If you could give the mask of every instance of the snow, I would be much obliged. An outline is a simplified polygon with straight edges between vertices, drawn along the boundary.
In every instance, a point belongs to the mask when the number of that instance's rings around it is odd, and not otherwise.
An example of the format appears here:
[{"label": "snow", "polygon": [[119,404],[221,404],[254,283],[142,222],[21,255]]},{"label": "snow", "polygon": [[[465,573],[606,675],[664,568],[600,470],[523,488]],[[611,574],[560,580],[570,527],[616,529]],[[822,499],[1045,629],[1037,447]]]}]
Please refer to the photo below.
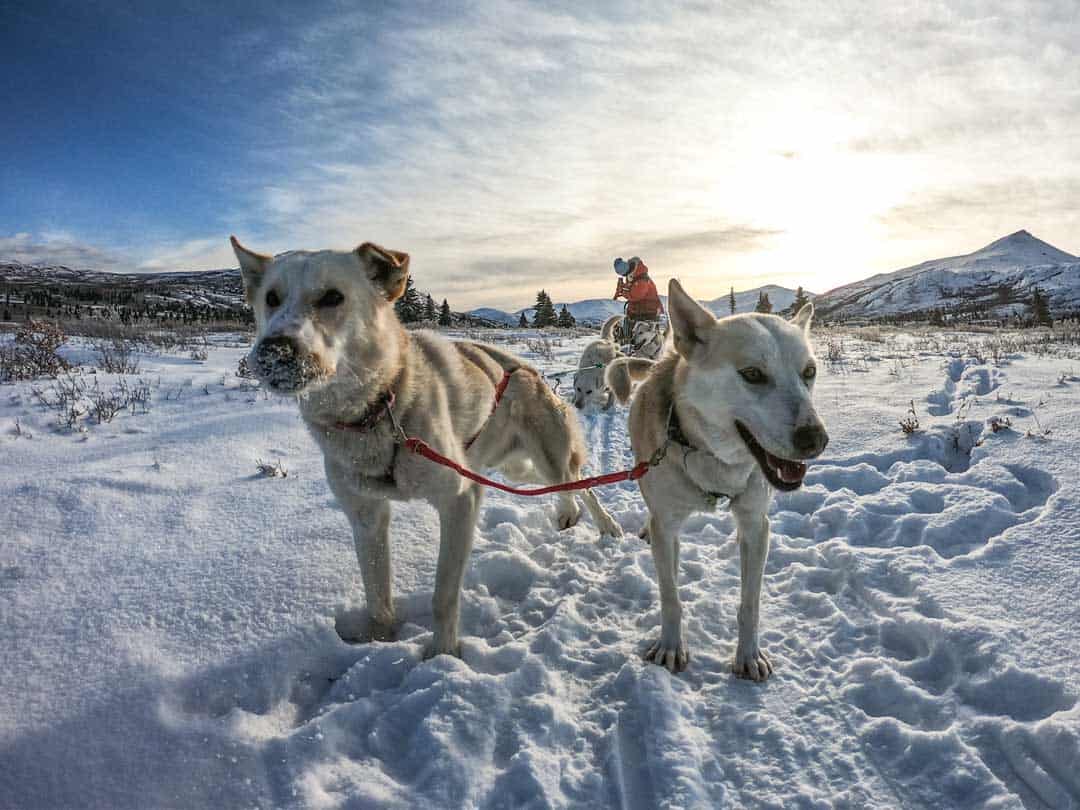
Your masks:
[{"label": "snow", "polygon": [[[821,341],[843,339],[844,360],[823,364],[816,395],[832,442],[800,490],[775,499],[761,632],[777,671],[765,685],[736,680],[730,673],[739,580],[733,521],[724,509],[690,518],[683,535],[680,585],[691,658],[690,670],[676,677],[640,659],[660,620],[650,550],[636,535],[646,517],[639,494],[626,483],[599,492],[627,534],[601,540],[588,522],[561,534],[552,527],[553,503],[492,493],[486,498],[463,596],[463,658],[420,659],[429,631],[438,520],[424,504],[396,507],[392,530],[399,639],[391,643],[346,643],[364,624],[363,592],[347,526],[326,486],[320,456],[290,402],[245,389],[232,374],[245,347],[217,340],[204,363],[169,355],[141,355],[142,379],[154,388],[150,409],[77,431],[58,431],[25,382],[0,388],[0,492],[5,528],[0,543],[0,808],[766,807],[1067,808],[1080,806],[1080,607],[1080,488],[1075,480],[1080,404],[1077,357],[1014,353],[994,365],[971,334],[822,333]],[[592,472],[631,466],[623,409],[585,416]],[[587,337],[554,343],[549,368],[573,367]],[[913,399],[921,429],[907,437],[897,425]],[[287,478],[258,476],[255,460],[282,461]],[[1012,429],[992,431],[994,416],[1011,418]],[[528,355],[523,329],[508,347]],[[75,345],[71,356],[89,363],[93,352]]]}]

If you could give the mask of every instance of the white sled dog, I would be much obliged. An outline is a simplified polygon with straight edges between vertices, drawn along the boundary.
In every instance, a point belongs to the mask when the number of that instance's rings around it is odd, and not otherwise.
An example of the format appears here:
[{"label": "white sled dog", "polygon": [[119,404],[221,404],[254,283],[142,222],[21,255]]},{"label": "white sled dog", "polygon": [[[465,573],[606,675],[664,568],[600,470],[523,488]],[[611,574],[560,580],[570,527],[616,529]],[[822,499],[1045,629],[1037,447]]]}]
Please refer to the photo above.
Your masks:
[{"label": "white sled dog", "polygon": [[689,656],[682,628],[682,613],[677,586],[680,527],[692,512],[715,510],[719,496],[727,496],[735,519],[741,562],[741,590],[733,673],[761,682],[773,672],[772,664],[759,642],[758,625],[762,577],[769,546],[768,509],[774,489],[789,491],[801,486],[806,470],[805,460],[819,456],[829,439],[811,399],[817,367],[808,336],[814,306],[807,304],[789,322],[775,315],[742,314],[718,320],[672,280],[669,286],[669,308],[675,351],[654,365],[617,359],[608,372],[609,384],[621,402],[630,396],[630,377],[646,377],[635,396],[629,416],[629,431],[636,459],[660,461],[638,482],[650,514],[647,526],[661,596],[661,632],[644,657],[675,672],[685,669]]},{"label": "white sled dog", "polygon": [[623,355],[614,339],[615,329],[622,320],[622,316],[616,315],[608,319],[602,326],[600,338],[587,345],[579,361],[579,369],[574,378],[574,404],[579,410],[589,406],[600,407],[604,410],[610,409],[614,402],[614,395],[605,380],[605,371],[615,359]]},{"label": "white sled dog", "polygon": [[653,360],[657,359],[664,349],[667,339],[669,327],[663,327],[659,321],[636,321],[633,326],[629,337],[630,355]]},{"label": "white sled dog", "polygon": [[[366,242],[351,252],[293,251],[270,257],[245,249],[232,237],[232,244],[240,264],[246,295],[255,313],[257,336],[248,360],[256,376],[274,392],[298,396],[301,416],[322,450],[328,483],[351,525],[366,596],[370,639],[393,638],[396,614],[391,594],[390,501],[425,498],[439,511],[440,540],[433,600],[433,638],[426,654],[459,654],[458,630],[460,593],[483,491],[478,485],[400,446],[401,432],[423,439],[442,454],[467,467],[496,469],[516,480],[550,484],[577,479],[586,454],[575,414],[551,392],[536,371],[514,356],[480,343],[449,341],[429,332],[406,332],[394,314],[393,303],[405,291],[410,256]],[[619,526],[588,489],[580,494],[602,534],[621,535]],[[581,514],[573,495],[561,493],[556,517],[560,529],[573,526]]]}]

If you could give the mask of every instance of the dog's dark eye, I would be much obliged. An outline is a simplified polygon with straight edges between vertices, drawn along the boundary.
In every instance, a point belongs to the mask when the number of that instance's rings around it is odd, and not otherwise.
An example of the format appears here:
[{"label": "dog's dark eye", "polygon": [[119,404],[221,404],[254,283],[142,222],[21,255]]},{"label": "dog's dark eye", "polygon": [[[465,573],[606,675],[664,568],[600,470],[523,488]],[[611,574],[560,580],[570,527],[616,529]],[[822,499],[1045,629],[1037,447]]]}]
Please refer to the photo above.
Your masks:
[{"label": "dog's dark eye", "polygon": [[803,372],[802,376],[804,380],[809,381],[815,378],[817,373],[816,366],[811,364],[806,367]]},{"label": "dog's dark eye", "polygon": [[591,389],[586,392],[586,395],[591,395],[593,392],[593,390]]},{"label": "dog's dark eye", "polygon": [[282,303],[278,294],[275,290],[271,290],[266,293],[265,300],[266,306],[272,309],[277,307]]},{"label": "dog's dark eye", "polygon": [[343,302],[344,298],[343,294],[339,291],[335,289],[329,289],[319,298],[316,305],[321,308],[331,308],[339,306]]},{"label": "dog's dark eye", "polygon": [[739,374],[743,377],[744,380],[751,384],[757,385],[765,383],[767,380],[766,375],[759,369],[755,367],[748,367],[739,370]]}]

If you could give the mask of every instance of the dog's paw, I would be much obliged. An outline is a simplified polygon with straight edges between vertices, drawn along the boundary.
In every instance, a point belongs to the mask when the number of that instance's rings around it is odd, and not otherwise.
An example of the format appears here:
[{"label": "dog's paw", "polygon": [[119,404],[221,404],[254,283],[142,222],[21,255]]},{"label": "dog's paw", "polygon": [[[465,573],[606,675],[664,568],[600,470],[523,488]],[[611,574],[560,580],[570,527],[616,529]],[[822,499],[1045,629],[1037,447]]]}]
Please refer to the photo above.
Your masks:
[{"label": "dog's paw", "polygon": [[732,666],[733,673],[738,677],[760,682],[765,681],[773,672],[773,667],[769,659],[764,652],[757,647],[750,651],[736,650]]},{"label": "dog's paw", "polygon": [[395,641],[397,637],[397,628],[395,622],[391,621],[380,621],[373,618],[369,622],[367,628],[367,634],[370,641],[388,642]]},{"label": "dog's paw", "polygon": [[581,509],[575,503],[570,507],[560,507],[557,516],[557,521],[558,529],[562,531],[570,528],[577,524],[581,515]]},{"label": "dog's paw", "polygon": [[335,619],[335,629],[339,637],[347,643],[368,643],[374,641],[395,641],[397,634],[397,625],[394,618],[380,620],[370,617],[366,609],[349,609],[338,614]]},{"label": "dog's paw", "polygon": [[457,639],[449,640],[433,638],[425,648],[423,656],[424,661],[443,654],[450,655],[457,658],[461,658],[461,644]]},{"label": "dog's paw", "polygon": [[617,538],[623,536],[623,529],[614,518],[610,514],[605,512],[598,522],[598,526],[601,536],[608,536]]},{"label": "dog's paw", "polygon": [[689,654],[686,646],[681,638],[674,644],[666,643],[662,637],[652,644],[643,656],[645,660],[666,668],[673,673],[681,672],[686,669],[689,659]]}]

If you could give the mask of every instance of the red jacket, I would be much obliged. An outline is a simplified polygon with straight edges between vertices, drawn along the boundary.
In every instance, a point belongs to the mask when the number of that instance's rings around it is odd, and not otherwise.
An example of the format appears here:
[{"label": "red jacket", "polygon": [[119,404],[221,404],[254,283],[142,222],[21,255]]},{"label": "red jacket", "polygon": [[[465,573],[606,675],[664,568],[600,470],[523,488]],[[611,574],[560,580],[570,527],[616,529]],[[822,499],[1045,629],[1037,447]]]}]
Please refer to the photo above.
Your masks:
[{"label": "red jacket", "polygon": [[655,318],[664,311],[655,283],[648,277],[648,268],[642,262],[631,276],[629,280],[619,279],[614,298],[626,298],[628,302],[626,308],[627,316],[632,317],[642,317]]}]

